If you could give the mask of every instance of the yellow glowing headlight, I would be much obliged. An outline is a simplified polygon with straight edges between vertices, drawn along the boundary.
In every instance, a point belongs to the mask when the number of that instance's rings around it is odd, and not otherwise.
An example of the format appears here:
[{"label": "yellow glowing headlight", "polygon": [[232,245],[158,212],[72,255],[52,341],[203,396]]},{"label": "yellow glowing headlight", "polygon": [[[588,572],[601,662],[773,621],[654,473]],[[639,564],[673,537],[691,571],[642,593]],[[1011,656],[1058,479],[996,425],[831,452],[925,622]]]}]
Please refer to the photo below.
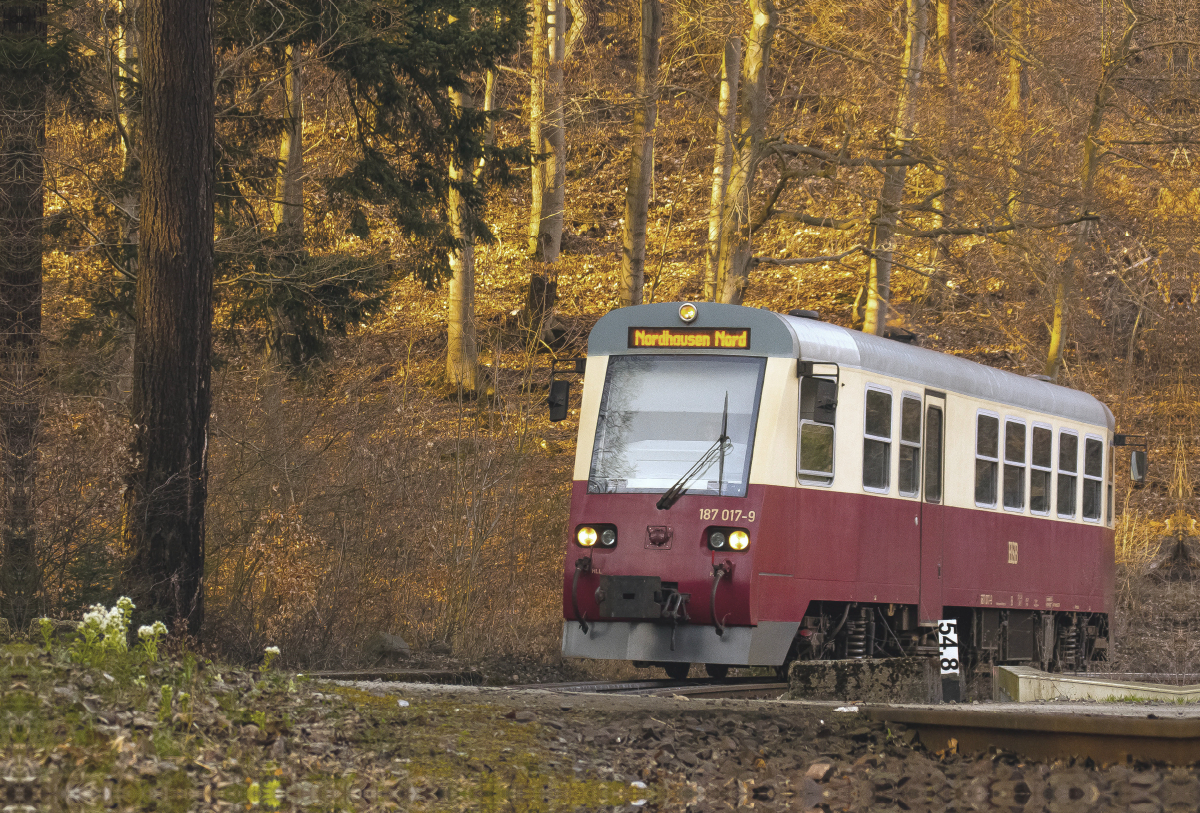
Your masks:
[{"label": "yellow glowing headlight", "polygon": [[728,544],[731,549],[739,551],[744,550],[750,545],[750,539],[747,533],[741,530],[735,530],[730,533],[728,539]]},{"label": "yellow glowing headlight", "polygon": [[686,324],[691,322],[697,317],[697,307],[691,303],[684,303],[679,310],[679,316]]},{"label": "yellow glowing headlight", "polygon": [[598,537],[597,531],[593,528],[589,526],[583,526],[578,529],[576,536],[578,545],[585,547],[591,547],[596,544]]}]

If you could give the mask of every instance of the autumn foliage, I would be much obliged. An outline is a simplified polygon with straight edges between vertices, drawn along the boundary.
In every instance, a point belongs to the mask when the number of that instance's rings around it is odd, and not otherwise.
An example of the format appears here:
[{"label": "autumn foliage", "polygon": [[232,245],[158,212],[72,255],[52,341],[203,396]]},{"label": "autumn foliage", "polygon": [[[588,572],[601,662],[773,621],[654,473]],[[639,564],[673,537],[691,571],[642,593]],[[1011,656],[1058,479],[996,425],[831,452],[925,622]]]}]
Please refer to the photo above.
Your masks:
[{"label": "autumn foliage", "polygon": [[[1173,512],[1194,513],[1194,491],[1169,485],[1195,448],[1194,277],[1197,200],[1193,152],[1195,20],[1166,12],[1167,2],[908,0],[722,3],[664,0],[654,116],[637,93],[642,2],[553,4],[566,19],[560,116],[565,154],[561,254],[530,253],[530,174],[544,184],[555,170],[530,144],[531,90],[535,61],[521,34],[519,3],[441,16],[425,3],[354,3],[354,37],[321,40],[322,8],[287,3],[278,30],[261,29],[266,12],[251,0],[227,5],[216,30],[217,174],[213,413],[209,430],[205,640],[246,661],[273,642],[288,663],[322,667],[361,661],[363,640],[385,629],[419,647],[444,641],[461,653],[555,653],[561,620],[561,562],[575,420],[550,425],[543,405],[550,360],[584,354],[587,328],[621,301],[623,213],[630,166],[651,167],[641,292],[625,301],[681,301],[734,290],[745,304],[779,310],[807,307],[840,324],[913,337],[922,345],[1091,392],[1112,406],[1120,431],[1150,435],[1151,486],[1121,495],[1120,557],[1135,571]],[[138,117],[137,83],[108,57],[121,52],[124,20],[95,0],[61,12],[92,44],[77,55],[78,83],[55,91],[47,108],[41,421],[36,502],[39,613],[66,614],[115,597],[122,550],[119,511],[129,459],[136,189],[122,128]],[[732,121],[725,239],[712,256],[732,257],[714,281],[710,242],[721,65],[732,41],[745,44]],[[473,250],[470,322],[478,373],[447,380],[448,280],[460,271],[464,238]],[[285,164],[302,174],[303,223],[276,229]],[[395,53],[405,10],[427,15],[420,53]],[[766,37],[766,8],[776,15],[767,62],[751,72],[752,36]],[[653,156],[631,163],[635,120],[653,127]],[[379,45],[398,83],[367,73],[366,44]],[[551,283],[553,311],[544,320],[529,289],[533,275]],[[423,65],[467,51],[478,58],[464,70]],[[303,142],[303,161],[280,162],[281,139]],[[438,39],[451,29],[471,43]]]}]

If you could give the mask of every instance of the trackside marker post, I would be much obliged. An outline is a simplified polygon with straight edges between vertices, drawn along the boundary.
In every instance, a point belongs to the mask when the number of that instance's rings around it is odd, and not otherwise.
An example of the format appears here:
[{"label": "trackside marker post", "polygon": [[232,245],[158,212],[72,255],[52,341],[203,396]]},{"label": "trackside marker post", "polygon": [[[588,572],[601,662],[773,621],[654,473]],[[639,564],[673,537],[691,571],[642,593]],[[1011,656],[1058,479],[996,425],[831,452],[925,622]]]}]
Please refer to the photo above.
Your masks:
[{"label": "trackside marker post", "polygon": [[961,683],[961,665],[959,656],[957,620],[953,619],[947,619],[938,621],[937,633],[939,652],[939,666],[942,682],[942,696],[944,702],[952,701],[957,702],[962,700]]}]

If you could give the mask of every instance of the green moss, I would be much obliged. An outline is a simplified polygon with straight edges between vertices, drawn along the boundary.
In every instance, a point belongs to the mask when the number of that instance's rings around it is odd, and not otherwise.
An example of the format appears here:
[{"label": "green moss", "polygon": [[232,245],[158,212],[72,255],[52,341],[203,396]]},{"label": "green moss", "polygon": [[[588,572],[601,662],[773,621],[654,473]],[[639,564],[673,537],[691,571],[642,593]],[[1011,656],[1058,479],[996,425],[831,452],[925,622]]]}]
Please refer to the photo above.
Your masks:
[{"label": "green moss", "polygon": [[[219,801],[262,809],[301,804],[308,809],[364,809],[364,793],[388,798],[390,806],[417,806],[424,810],[511,809],[540,813],[625,804],[654,793],[576,773],[573,758],[550,750],[559,733],[538,722],[521,723],[505,718],[508,708],[439,696],[400,707],[396,698],[351,688],[319,686],[323,700],[311,698],[311,684],[270,676],[256,680],[238,674],[238,682],[250,690],[211,695],[211,680],[196,662],[146,664],[137,652],[112,654],[98,667],[71,664],[61,643],[51,645],[51,652],[20,644],[0,648],[0,720],[0,751],[21,750],[32,755],[48,787],[91,787],[96,793],[72,808],[81,813],[120,807],[180,813]],[[280,734],[298,756],[304,754],[301,728],[314,724],[337,732],[337,756],[305,761],[272,753],[271,744]],[[128,727],[133,713],[156,724],[148,730]],[[253,722],[263,733],[254,742],[247,740],[241,726]]]}]

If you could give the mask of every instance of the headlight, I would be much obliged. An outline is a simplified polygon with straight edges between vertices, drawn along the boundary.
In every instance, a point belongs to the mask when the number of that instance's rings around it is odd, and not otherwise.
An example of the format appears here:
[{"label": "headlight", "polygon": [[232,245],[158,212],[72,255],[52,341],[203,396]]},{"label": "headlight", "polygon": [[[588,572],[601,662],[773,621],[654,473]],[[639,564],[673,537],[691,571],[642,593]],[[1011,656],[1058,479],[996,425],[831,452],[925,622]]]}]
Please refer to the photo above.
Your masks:
[{"label": "headlight", "polygon": [[579,545],[585,547],[592,547],[596,544],[598,537],[597,531],[593,527],[587,526],[582,526],[577,531],[576,538]]},{"label": "headlight", "polygon": [[600,532],[599,539],[600,544],[605,547],[611,547],[615,545],[617,540],[617,535],[615,530],[611,528],[607,528]]},{"label": "headlight", "polygon": [[747,530],[724,527],[712,528],[707,529],[707,542],[710,549],[716,551],[721,550],[744,551],[749,547],[750,539]]},{"label": "headlight", "polygon": [[686,323],[690,323],[695,320],[697,313],[697,306],[691,303],[685,303],[679,307],[679,318]]}]

